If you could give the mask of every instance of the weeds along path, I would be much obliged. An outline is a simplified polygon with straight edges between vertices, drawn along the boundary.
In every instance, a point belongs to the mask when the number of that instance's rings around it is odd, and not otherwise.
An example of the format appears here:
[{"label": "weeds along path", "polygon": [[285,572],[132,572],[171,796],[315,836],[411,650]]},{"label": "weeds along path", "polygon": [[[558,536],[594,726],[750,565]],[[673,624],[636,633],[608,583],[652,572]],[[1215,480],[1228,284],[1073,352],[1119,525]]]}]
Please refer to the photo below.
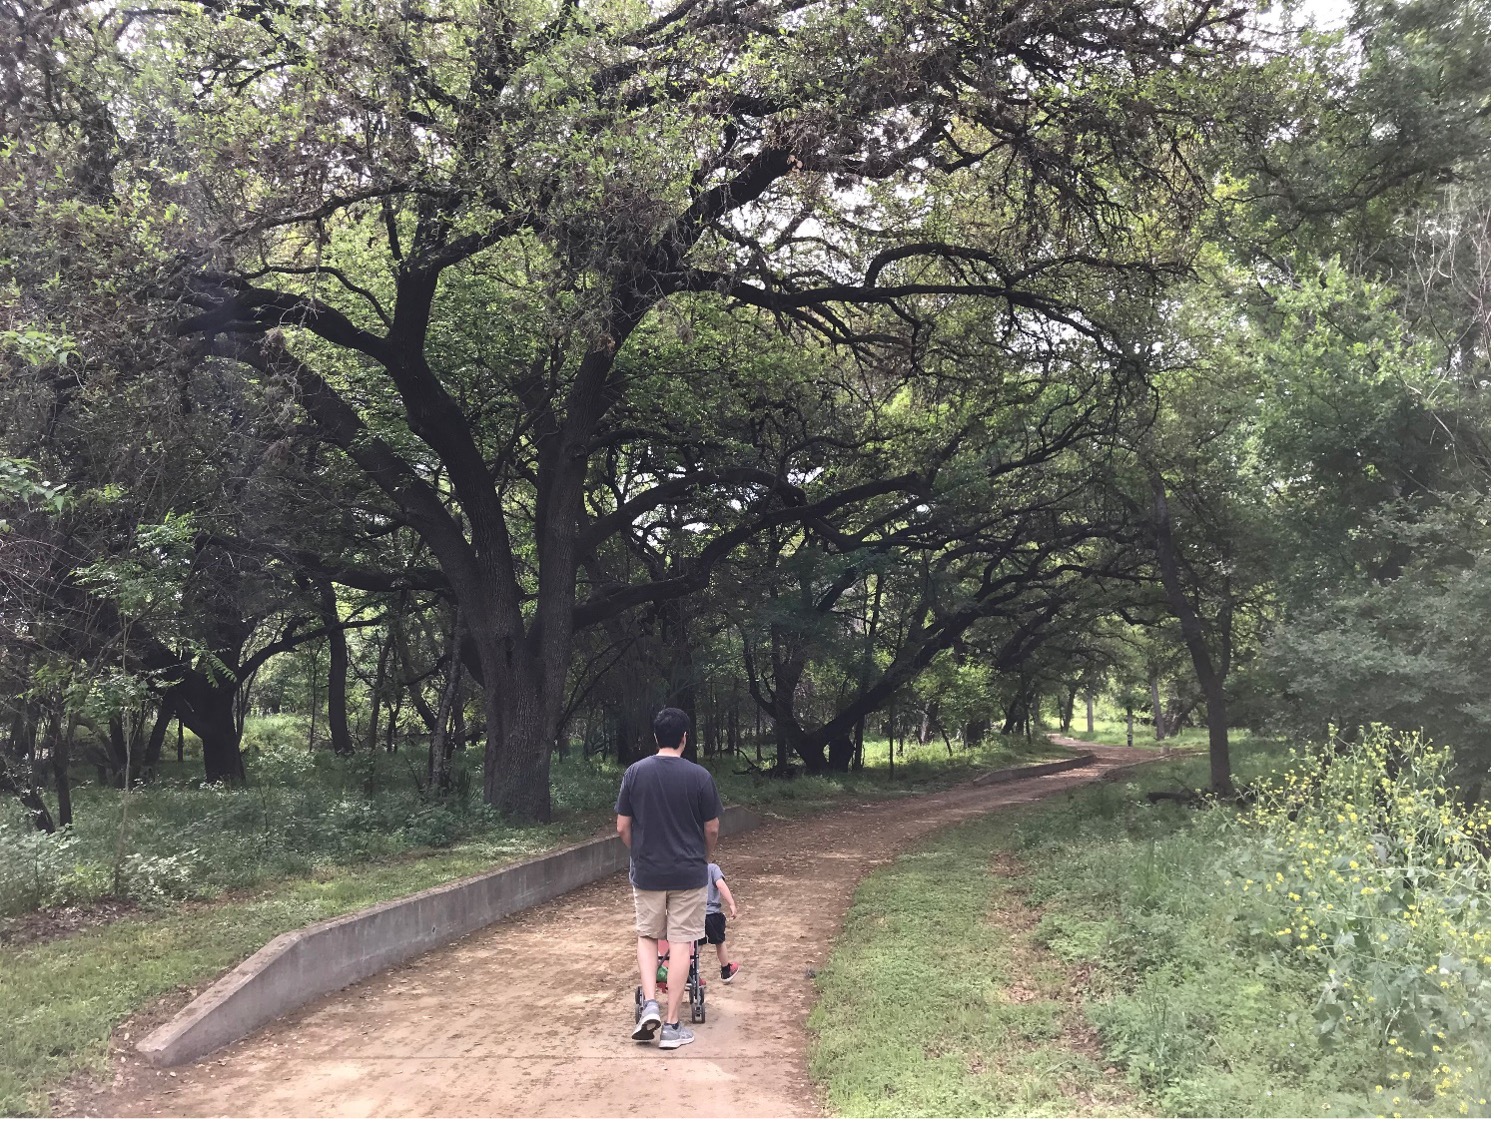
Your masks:
[{"label": "weeds along path", "polygon": [[807,1072],[805,1023],[817,995],[808,973],[827,958],[859,880],[923,833],[1004,806],[1026,804],[1090,782],[1116,768],[1158,758],[1157,752],[1084,745],[1099,757],[1089,766],[1047,776],[867,804],[795,821],[769,819],[761,828],[723,843],[718,858],[743,910],[728,930],[730,955],[744,964],[733,985],[707,982],[707,1018],[692,1046],[670,1052],[629,1040],[636,980],[631,900],[625,875],[591,885],[314,1003],[193,1066],[167,1071],[152,1070],[123,1049],[116,1052],[114,1085],[90,1100],[58,1101],[68,1111],[107,1116],[816,1116],[823,1108]]}]

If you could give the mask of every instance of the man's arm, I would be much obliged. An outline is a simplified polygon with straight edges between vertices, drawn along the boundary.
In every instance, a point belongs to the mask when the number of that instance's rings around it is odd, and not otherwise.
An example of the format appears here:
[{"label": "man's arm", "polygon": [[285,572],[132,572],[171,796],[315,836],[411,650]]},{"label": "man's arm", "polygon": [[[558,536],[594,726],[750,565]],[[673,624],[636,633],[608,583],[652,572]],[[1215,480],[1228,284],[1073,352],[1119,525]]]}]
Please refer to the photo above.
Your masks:
[{"label": "man's arm", "polygon": [[699,811],[704,827],[707,862],[713,860],[719,835],[720,817],[723,812],[723,807],[712,777],[703,767],[698,773],[703,781],[699,788]]},{"label": "man's arm", "polygon": [[631,781],[633,771],[631,767],[625,772],[620,784],[618,797],[614,808],[617,815],[616,829],[625,846],[631,849],[632,824]]}]

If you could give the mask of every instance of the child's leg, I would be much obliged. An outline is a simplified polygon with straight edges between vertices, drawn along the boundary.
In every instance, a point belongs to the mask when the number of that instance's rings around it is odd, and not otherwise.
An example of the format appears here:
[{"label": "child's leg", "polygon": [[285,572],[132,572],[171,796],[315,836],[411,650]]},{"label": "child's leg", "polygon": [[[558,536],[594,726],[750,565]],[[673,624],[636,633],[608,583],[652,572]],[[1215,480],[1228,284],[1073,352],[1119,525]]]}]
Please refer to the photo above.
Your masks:
[{"label": "child's leg", "polygon": [[734,970],[730,969],[731,963],[728,957],[726,947],[726,920],[724,914],[714,913],[707,916],[707,925],[708,939],[713,943],[723,979],[727,979]]}]

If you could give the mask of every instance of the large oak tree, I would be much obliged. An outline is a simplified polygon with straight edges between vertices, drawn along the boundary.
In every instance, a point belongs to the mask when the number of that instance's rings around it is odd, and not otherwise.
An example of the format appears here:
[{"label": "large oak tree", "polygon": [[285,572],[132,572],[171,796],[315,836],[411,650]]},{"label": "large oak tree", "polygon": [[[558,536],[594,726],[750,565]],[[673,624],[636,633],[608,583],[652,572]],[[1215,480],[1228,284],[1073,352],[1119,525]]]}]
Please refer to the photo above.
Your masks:
[{"label": "large oak tree", "polygon": [[[1117,359],[1107,322],[1134,287],[1182,265],[1188,229],[1208,195],[1206,153],[1237,56],[1244,10],[1210,0],[1019,3],[518,3],[354,1],[334,6],[214,0],[158,12],[105,5],[65,12],[55,62],[79,91],[77,159],[112,214],[144,222],[153,247],[138,298],[184,305],[175,329],[201,360],[243,362],[268,383],[292,387],[312,433],[343,452],[427,546],[460,610],[487,719],[486,799],[521,818],[549,816],[548,758],[562,714],[574,634],[640,605],[702,589],[714,565],[755,534],[923,484],[919,478],[870,479],[845,489],[795,468],[683,464],[620,495],[602,479],[609,454],[649,443],[650,432],[614,423],[640,410],[627,359],[644,325],[704,304],[740,309],[872,358],[904,353],[915,374],[920,335],[950,296],[982,299],[1010,333],[1088,342],[1100,362]],[[586,562],[642,518],[711,493],[729,516],[691,540],[669,569],[637,580],[592,582]]]}]

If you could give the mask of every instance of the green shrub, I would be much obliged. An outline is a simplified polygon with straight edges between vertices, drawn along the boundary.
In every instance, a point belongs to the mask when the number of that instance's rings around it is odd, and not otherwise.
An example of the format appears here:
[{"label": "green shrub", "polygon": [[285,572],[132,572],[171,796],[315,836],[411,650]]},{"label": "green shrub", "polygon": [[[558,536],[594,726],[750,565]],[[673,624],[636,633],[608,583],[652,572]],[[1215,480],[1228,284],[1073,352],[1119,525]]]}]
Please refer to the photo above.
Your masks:
[{"label": "green shrub", "polygon": [[1388,1047],[1382,1086],[1387,1112],[1396,1113],[1414,1103],[1456,1102],[1465,1112],[1477,1096],[1474,1075],[1487,1071],[1490,997],[1489,859],[1475,841],[1489,838],[1488,806],[1467,810],[1453,802],[1447,781],[1450,755],[1412,736],[1397,738],[1377,727],[1356,744],[1302,754],[1284,775],[1259,787],[1259,800],[1240,825],[1245,842],[1227,863],[1227,889],[1242,896],[1242,915],[1250,937],[1311,966],[1322,981],[1314,1018],[1323,1045],[1332,1047],[1354,1033],[1368,1031]]},{"label": "green shrub", "polygon": [[409,817],[402,831],[404,838],[411,846],[437,848],[449,847],[462,835],[464,823],[461,817],[451,809],[441,805],[431,805],[418,810]]},{"label": "green shrub", "polygon": [[87,859],[77,832],[67,827],[51,835],[0,817],[0,916],[14,915],[41,907],[85,904],[110,895],[149,905],[198,895],[201,870],[197,850],[191,849],[161,856],[130,851],[121,855],[117,867],[102,855]]},{"label": "green shrub", "polygon": [[119,894],[131,900],[149,905],[202,895],[200,880],[201,867],[198,850],[188,849],[177,853],[155,856],[138,853],[128,853],[121,861],[118,878]]},{"label": "green shrub", "polygon": [[44,906],[76,902],[80,884],[77,868],[77,838],[70,829],[49,835],[28,825],[0,815],[0,915],[13,915]]},{"label": "green shrub", "polygon": [[[1007,819],[998,842],[1029,867],[1019,882],[1043,916],[1035,931],[1040,942],[1064,959],[1088,964],[1089,1012],[1108,1059],[1123,1068],[1158,1116],[1488,1115],[1489,1044],[1489,891],[1486,808],[1460,812],[1447,783],[1446,753],[1376,733],[1351,751],[1298,753],[1247,739],[1236,744],[1238,780],[1258,792],[1258,802],[1243,812],[1230,802],[1195,810],[1148,802],[1138,781],[1091,788]],[[1206,780],[1205,760],[1185,761],[1148,768],[1145,789],[1193,787]]]}]

